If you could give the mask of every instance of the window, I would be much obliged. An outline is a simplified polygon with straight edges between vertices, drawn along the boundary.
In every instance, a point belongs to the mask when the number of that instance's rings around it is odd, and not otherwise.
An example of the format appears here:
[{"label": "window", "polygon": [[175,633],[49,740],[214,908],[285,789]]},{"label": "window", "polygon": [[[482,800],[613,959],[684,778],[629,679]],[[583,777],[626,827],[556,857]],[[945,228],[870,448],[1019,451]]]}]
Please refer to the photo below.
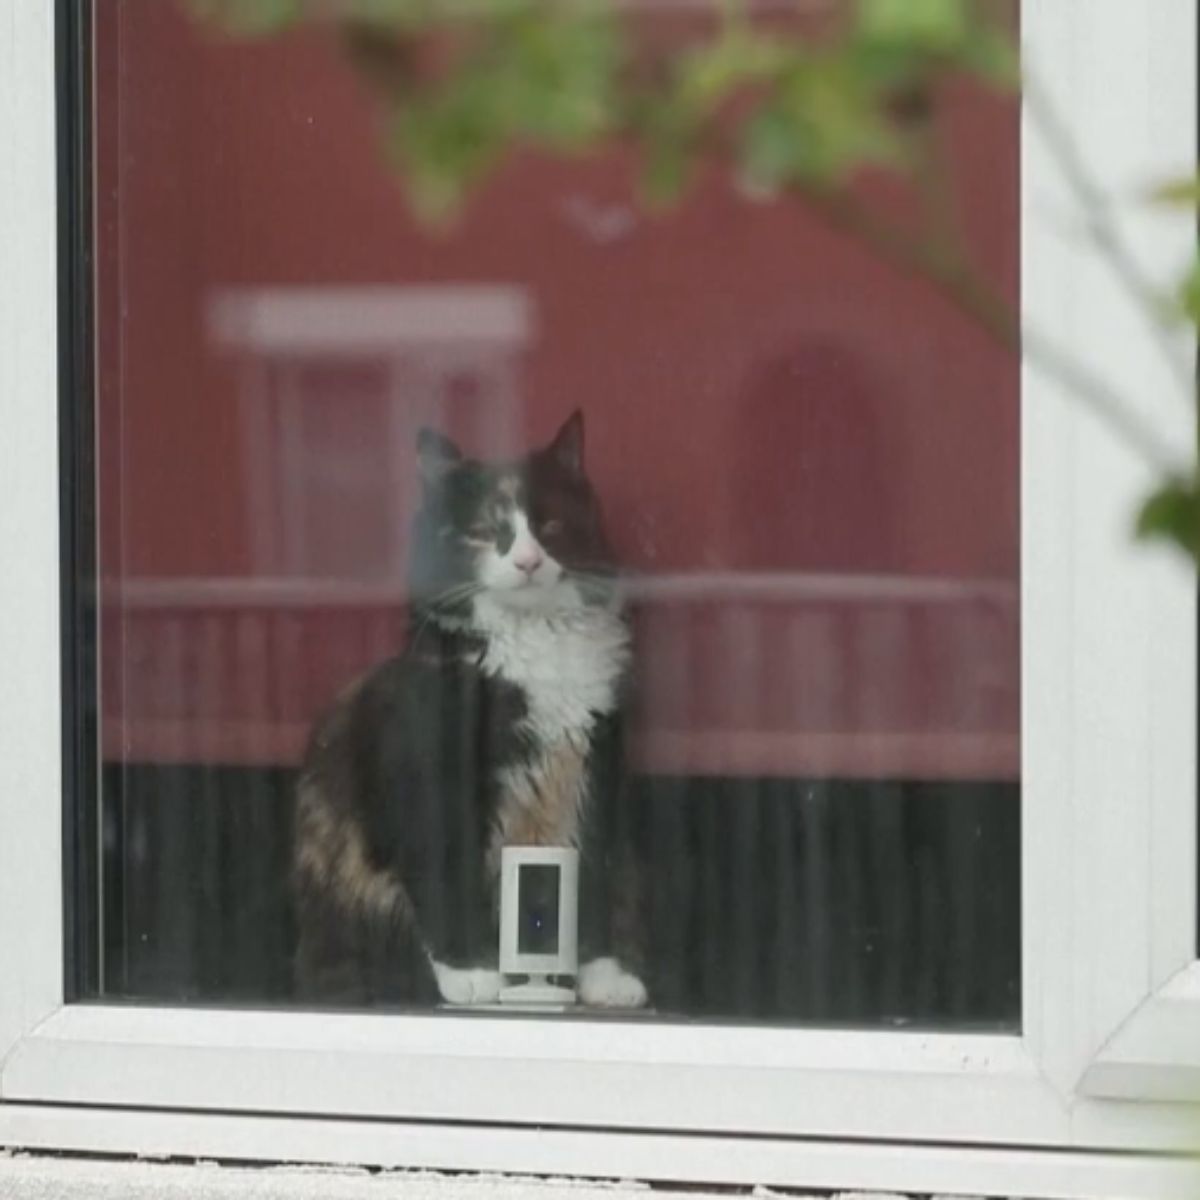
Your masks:
[{"label": "window", "polygon": [[[296,1002],[306,900],[288,887],[308,826],[296,827],[296,773],[315,722],[354,679],[440,627],[414,611],[412,520],[426,500],[417,459],[418,429],[432,425],[487,462],[525,453],[579,408],[585,421],[586,463],[621,568],[635,641],[627,822],[640,868],[638,888],[642,970],[655,1016],[888,1026],[1020,1027],[1019,863],[1018,364],[922,288],[788,205],[751,206],[713,185],[671,215],[648,217],[633,204],[617,152],[560,168],[527,156],[448,235],[422,228],[405,206],[371,129],[372,111],[330,33],[251,45],[205,35],[179,7],[112,3],[96,8],[97,295],[101,747],[99,912],[79,926],[104,930],[88,997]],[[977,250],[1010,293],[1017,279],[1017,105],[977,89],[957,101],[957,153],[978,218]],[[448,913],[477,868],[458,856],[445,811],[440,828],[407,833],[447,857],[418,908]],[[396,978],[342,1002],[400,1007],[429,1002],[410,978]],[[458,710],[445,721],[466,728],[479,717]]]},{"label": "window", "polygon": [[[818,227],[706,188],[676,213],[649,221],[623,202],[618,163],[518,163],[450,239],[432,239],[408,218],[372,138],[370,110],[322,34],[247,46],[202,39],[174,7],[98,1],[88,22],[21,0],[0,40],[0,132],[18,152],[0,317],[15,437],[0,447],[15,498],[0,527],[9,573],[0,643],[14,685],[1,691],[0,813],[0,957],[1,1143],[837,1186],[981,1190],[981,1163],[1004,1163],[1012,1189],[1083,1193],[1108,1171],[1183,1173],[1184,1164],[1105,1156],[1185,1147],[1195,1080],[1195,583],[1124,538],[1139,471],[1053,384],[981,343],[942,303]],[[637,683],[623,797],[611,818],[637,862],[646,1010],[477,1013],[434,972],[438,993],[297,994],[296,771],[315,719],[355,677],[410,638],[412,518],[427,500],[417,446],[422,425],[491,460],[544,445],[584,410],[584,459],[621,564]],[[1027,118],[999,101],[964,93],[958,110],[980,252],[1030,320],[1120,380],[1152,380],[1158,364],[1085,243],[1061,234],[1062,188]],[[1114,5],[1081,12],[1026,0],[1022,36],[1107,175],[1142,180],[1194,153],[1195,13],[1172,0],[1152,24]],[[441,868],[412,878],[413,905],[436,923],[473,887],[441,829],[430,834]],[[1137,231],[1149,257],[1170,268],[1189,235],[1151,222]],[[57,118],[59,227],[52,219]]]}]

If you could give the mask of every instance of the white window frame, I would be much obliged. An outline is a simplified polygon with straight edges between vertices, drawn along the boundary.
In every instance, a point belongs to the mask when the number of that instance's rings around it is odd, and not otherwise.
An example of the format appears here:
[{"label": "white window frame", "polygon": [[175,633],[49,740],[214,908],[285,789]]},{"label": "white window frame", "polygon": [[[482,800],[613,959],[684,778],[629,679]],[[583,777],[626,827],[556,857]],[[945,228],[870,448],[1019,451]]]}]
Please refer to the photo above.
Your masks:
[{"label": "white window frame", "polygon": [[[1031,365],[1022,372],[1023,1033],[1012,1036],[777,1029],[631,1022],[342,1015],[64,1004],[59,603],[53,6],[44,0],[7,0],[0,28],[0,140],[7,168],[0,192],[0,563],[0,1145],[285,1160],[301,1159],[792,1185],[1051,1195],[1195,1194],[1196,1167],[1180,1155],[1200,1143],[1200,968],[1196,961],[1196,580],[1167,553],[1130,542],[1130,513],[1148,478],[1127,450]],[[1028,55],[1102,177],[1130,189],[1196,160],[1196,16],[1194,0],[1156,0],[1152,14],[1127,0],[1024,0],[1023,33]],[[1072,220],[1073,209],[1027,114],[1023,134],[1023,306],[1026,319],[1128,390],[1185,457],[1195,442],[1187,406],[1178,403],[1152,338]],[[1186,260],[1195,238],[1187,222],[1133,214],[1125,230],[1152,269],[1170,271]]]}]

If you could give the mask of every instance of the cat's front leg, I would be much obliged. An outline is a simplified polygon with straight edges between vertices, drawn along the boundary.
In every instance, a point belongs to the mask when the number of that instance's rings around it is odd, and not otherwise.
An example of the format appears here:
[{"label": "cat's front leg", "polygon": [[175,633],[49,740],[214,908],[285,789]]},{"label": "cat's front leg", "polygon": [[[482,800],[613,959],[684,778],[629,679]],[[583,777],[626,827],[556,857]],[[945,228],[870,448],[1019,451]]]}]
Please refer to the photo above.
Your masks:
[{"label": "cat's front leg", "polygon": [[646,1005],[648,998],[647,989],[639,976],[626,968],[616,957],[597,957],[581,965],[578,980],[579,996],[583,1004],[593,1007],[620,1009],[636,1009]]},{"label": "cat's front leg", "polygon": [[614,870],[611,863],[590,860],[586,854],[581,863],[580,914],[580,966],[577,983],[580,1000],[585,1006],[614,1009],[636,1009],[648,1004],[648,991],[638,968],[641,925],[637,872],[631,857],[623,856],[619,867]]},{"label": "cat's front leg", "polygon": [[464,909],[454,912],[444,895],[440,904],[428,906],[422,916],[426,954],[442,1001],[451,1005],[485,1005],[497,1002],[504,980],[497,967],[496,929],[490,906],[482,896],[473,896]]},{"label": "cat's front leg", "polygon": [[503,976],[494,967],[480,966],[456,967],[431,956],[430,960],[440,995],[445,1003],[455,1005],[483,1005],[497,1003],[503,984]]}]

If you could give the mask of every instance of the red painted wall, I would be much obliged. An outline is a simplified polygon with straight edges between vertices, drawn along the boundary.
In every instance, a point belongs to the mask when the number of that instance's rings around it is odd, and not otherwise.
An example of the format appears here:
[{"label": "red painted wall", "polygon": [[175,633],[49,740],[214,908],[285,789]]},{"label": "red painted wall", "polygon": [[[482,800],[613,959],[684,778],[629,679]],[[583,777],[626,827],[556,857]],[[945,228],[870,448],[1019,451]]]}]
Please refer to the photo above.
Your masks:
[{"label": "red painted wall", "polygon": [[[711,178],[673,214],[637,214],[620,238],[598,243],[574,214],[629,202],[631,169],[618,155],[566,165],[528,157],[507,166],[450,236],[434,237],[416,228],[382,159],[372,106],[332,44],[312,32],[272,43],[237,45],[201,38],[171,3],[112,0],[97,6],[99,397],[102,574],[113,598],[104,655],[111,755],[163,753],[144,669],[157,655],[151,640],[134,656],[130,630],[148,611],[120,608],[119,586],[132,580],[242,580],[258,572],[248,516],[251,464],[239,419],[239,364],[211,339],[207,305],[228,287],[452,283],[522,284],[535,302],[537,333],[520,366],[525,435],[541,439],[576,405],[587,413],[589,467],[605,499],[615,540],[627,564],[647,572],[778,572],[806,578],[835,572],[1015,586],[1018,567],[1018,367],[922,284],[900,277],[790,203],[751,205]],[[752,680],[753,710],[695,717],[693,695],[712,689],[731,662],[727,634],[695,635],[687,681],[665,665],[660,637],[644,659],[654,705],[645,718],[648,742],[661,733],[770,729],[841,737],[848,771],[868,735],[904,729],[924,734],[925,772],[939,773],[938,735],[991,738],[987,773],[1014,773],[1018,695],[1015,598],[1008,595],[1000,635],[981,650],[930,609],[932,639],[898,634],[871,658],[858,630],[823,669],[853,678],[814,681],[815,690],[849,689],[852,701],[822,708],[792,696],[793,660],[769,655]],[[979,261],[1010,295],[1017,293],[1019,124],[1013,104],[962,89],[952,109],[953,156],[965,187],[964,215]],[[321,676],[292,707],[290,739],[245,738],[240,757],[292,755],[298,730],[336,681]],[[839,607],[865,622],[869,598]],[[932,700],[968,689],[978,703]],[[233,712],[237,678],[225,686]]]}]

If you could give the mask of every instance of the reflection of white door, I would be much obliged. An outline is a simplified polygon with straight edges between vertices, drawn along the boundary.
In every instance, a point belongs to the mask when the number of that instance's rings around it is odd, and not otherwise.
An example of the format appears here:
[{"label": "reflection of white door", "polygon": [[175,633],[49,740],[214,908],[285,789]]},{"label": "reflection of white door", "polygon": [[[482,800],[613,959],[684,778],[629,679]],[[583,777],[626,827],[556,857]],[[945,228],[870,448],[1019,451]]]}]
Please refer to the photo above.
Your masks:
[{"label": "reflection of white door", "polygon": [[415,495],[411,463],[416,430],[423,424],[451,428],[471,444],[504,455],[518,444],[523,421],[519,358],[532,337],[532,310],[525,288],[500,284],[239,289],[217,294],[209,311],[213,339],[238,355],[241,455],[254,574],[264,576],[400,580],[405,573],[406,535]]}]

